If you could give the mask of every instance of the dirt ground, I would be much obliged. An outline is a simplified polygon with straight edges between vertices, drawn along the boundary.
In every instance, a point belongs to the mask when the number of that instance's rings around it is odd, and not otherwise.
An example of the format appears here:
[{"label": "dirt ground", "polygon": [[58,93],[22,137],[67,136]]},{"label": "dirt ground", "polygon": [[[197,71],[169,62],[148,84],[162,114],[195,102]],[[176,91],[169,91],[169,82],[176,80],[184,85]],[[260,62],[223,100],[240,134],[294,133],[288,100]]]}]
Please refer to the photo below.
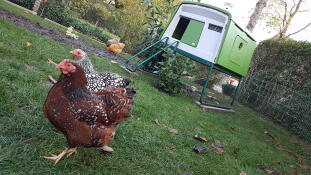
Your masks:
[{"label": "dirt ground", "polygon": [[125,59],[124,58],[114,54],[102,48],[93,45],[85,41],[81,40],[75,40],[72,38],[66,37],[63,31],[60,31],[55,29],[40,25],[40,24],[32,21],[21,16],[17,15],[13,13],[0,8],[0,19],[3,19],[8,21],[14,24],[24,28],[32,32],[40,34],[44,36],[46,36],[58,42],[64,43],[69,45],[73,47],[74,48],[79,48],[83,50],[89,55],[97,57],[105,57],[111,59],[120,63],[124,63]]}]

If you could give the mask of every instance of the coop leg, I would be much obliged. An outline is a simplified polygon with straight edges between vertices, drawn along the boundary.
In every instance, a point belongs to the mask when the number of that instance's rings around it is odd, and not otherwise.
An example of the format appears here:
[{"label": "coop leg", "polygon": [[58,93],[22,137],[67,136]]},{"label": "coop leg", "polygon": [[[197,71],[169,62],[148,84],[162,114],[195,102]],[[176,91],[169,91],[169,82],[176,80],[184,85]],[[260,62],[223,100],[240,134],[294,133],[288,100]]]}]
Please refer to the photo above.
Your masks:
[{"label": "coop leg", "polygon": [[209,80],[212,74],[212,69],[213,71],[214,64],[212,64],[208,73],[207,77],[205,81],[204,86],[201,93],[200,99],[200,103],[204,105],[207,104],[204,102],[204,98],[206,95],[206,90],[208,86]]},{"label": "coop leg", "polygon": [[242,79],[243,78],[239,78],[239,82],[237,87],[236,88],[233,96],[232,99],[230,106],[232,107],[233,106],[237,96],[238,92],[238,90],[240,86]]}]

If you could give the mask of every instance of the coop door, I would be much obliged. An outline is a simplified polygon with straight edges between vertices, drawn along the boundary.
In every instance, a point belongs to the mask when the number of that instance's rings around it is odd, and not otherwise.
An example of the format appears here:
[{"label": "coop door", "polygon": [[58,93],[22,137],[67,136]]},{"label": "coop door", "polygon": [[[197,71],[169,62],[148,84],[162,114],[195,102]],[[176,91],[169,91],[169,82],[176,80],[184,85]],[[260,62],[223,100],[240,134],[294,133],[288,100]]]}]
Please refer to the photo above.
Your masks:
[{"label": "coop door", "polygon": [[181,41],[183,43],[189,45],[193,47],[197,47],[202,32],[204,27],[204,22],[201,22],[196,20],[183,17],[181,17],[174,32],[172,37],[176,39]]},{"label": "coop door", "polygon": [[237,65],[242,66],[243,64],[243,58],[246,54],[247,50],[246,47],[247,49],[247,42],[239,36],[236,36],[231,52],[231,61]]}]

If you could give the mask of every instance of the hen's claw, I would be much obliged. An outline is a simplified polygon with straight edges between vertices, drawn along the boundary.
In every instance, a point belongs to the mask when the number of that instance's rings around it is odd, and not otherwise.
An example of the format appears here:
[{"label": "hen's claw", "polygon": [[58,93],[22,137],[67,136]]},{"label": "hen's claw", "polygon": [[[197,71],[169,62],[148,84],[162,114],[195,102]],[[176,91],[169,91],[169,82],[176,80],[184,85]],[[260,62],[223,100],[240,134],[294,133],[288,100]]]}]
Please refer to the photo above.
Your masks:
[{"label": "hen's claw", "polygon": [[76,148],[69,148],[71,149],[65,148],[65,150],[64,150],[58,155],[51,154],[53,155],[49,157],[48,156],[44,156],[45,159],[52,160],[53,160],[55,165],[56,164],[62,159],[63,155],[64,157],[67,153],[67,157],[72,156],[70,155],[75,154],[77,153]]},{"label": "hen's claw", "polygon": [[67,157],[71,156],[73,154],[77,154],[77,152],[76,148],[72,148],[68,150],[67,153]]},{"label": "hen's claw", "polygon": [[110,152],[110,153],[114,151],[114,149],[106,145],[105,145],[99,149],[101,149],[101,150],[106,152]]}]

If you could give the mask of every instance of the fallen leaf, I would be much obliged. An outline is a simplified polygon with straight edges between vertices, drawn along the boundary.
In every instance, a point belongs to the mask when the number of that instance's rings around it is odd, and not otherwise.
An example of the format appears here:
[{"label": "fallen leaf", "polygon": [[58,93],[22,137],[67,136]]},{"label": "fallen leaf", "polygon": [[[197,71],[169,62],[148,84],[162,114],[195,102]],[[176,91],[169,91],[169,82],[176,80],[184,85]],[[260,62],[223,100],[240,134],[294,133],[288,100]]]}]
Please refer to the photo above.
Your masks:
[{"label": "fallen leaf", "polygon": [[281,146],[281,144],[280,140],[275,139],[277,140],[275,140],[275,145],[277,146]]},{"label": "fallen leaf", "polygon": [[298,168],[294,165],[290,165],[290,168],[294,168],[292,169]]},{"label": "fallen leaf", "polygon": [[236,129],[232,127],[231,126],[231,131],[234,132],[236,132]]},{"label": "fallen leaf", "polygon": [[32,45],[32,43],[28,42],[26,42],[27,47],[33,46]]},{"label": "fallen leaf", "polygon": [[119,63],[118,62],[111,60],[111,63],[115,64]]},{"label": "fallen leaf", "polygon": [[170,132],[176,134],[176,135],[180,134],[178,130],[172,128],[168,128]]},{"label": "fallen leaf", "polygon": [[156,124],[161,126],[160,122],[156,119],[156,120],[153,121],[156,123]]},{"label": "fallen leaf", "polygon": [[217,147],[213,145],[212,144],[212,149],[218,154],[222,154],[220,155],[224,154],[224,152],[222,148]]},{"label": "fallen leaf", "polygon": [[156,119],[156,120],[153,121],[157,124],[157,125],[162,126],[168,129],[170,132],[175,134],[178,135],[185,136],[176,129],[172,128],[168,126]]},{"label": "fallen leaf", "polygon": [[234,154],[238,154],[240,150],[240,148],[235,148],[233,151]]},{"label": "fallen leaf", "polygon": [[183,172],[179,175],[191,175],[191,174],[187,172]]},{"label": "fallen leaf", "polygon": [[24,10],[24,12],[28,14],[29,12],[30,11]]},{"label": "fallen leaf", "polygon": [[274,140],[276,139],[274,136],[267,131],[264,131],[265,135],[266,134]]},{"label": "fallen leaf", "polygon": [[242,171],[238,174],[241,175],[248,175],[244,172]]},{"label": "fallen leaf", "polygon": [[203,146],[195,146],[194,145],[193,150],[198,153],[202,153],[207,150],[207,148]]},{"label": "fallen leaf", "polygon": [[165,148],[170,151],[172,152],[176,152],[176,148],[172,146],[166,146]]},{"label": "fallen leaf", "polygon": [[305,171],[311,173],[311,168],[308,167],[303,165],[299,165],[300,168]]},{"label": "fallen leaf", "polygon": [[213,145],[216,147],[224,148],[224,147],[228,145],[216,139],[214,139],[214,141]]},{"label": "fallen leaf", "polygon": [[208,125],[208,128],[213,128],[215,126],[211,125]]},{"label": "fallen leaf", "polygon": [[204,137],[196,135],[193,137],[198,140],[203,142],[207,142],[208,140]]},{"label": "fallen leaf", "polygon": [[265,171],[266,173],[274,175],[286,175],[283,173],[278,171],[276,168],[267,166],[268,165],[260,164],[256,166],[258,167],[258,168]]}]

